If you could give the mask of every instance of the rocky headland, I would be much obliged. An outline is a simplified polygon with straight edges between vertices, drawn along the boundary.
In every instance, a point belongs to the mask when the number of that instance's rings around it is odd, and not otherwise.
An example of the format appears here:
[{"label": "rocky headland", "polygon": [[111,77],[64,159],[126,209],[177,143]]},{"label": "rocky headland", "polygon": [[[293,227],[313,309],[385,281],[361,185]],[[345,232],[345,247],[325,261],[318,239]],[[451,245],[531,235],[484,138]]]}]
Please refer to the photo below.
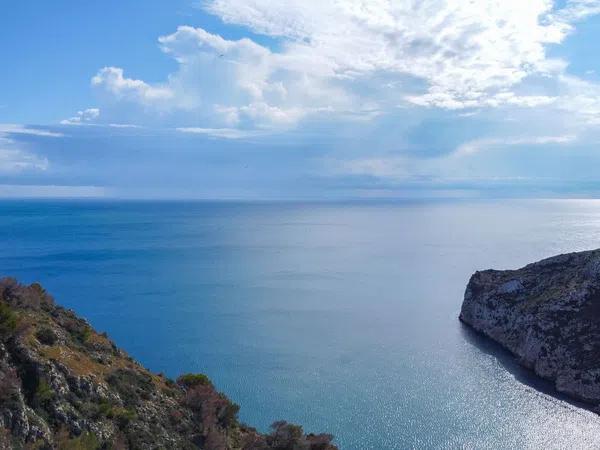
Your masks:
[{"label": "rocky headland", "polygon": [[174,380],[148,371],[115,345],[106,334],[97,332],[84,320],[71,311],[56,305],[51,296],[38,284],[24,286],[11,279],[0,279],[0,449],[161,449],[336,450],[329,434],[305,434],[300,426],[281,421],[273,424],[271,433],[265,434],[239,422],[237,416],[239,407],[216,389],[208,378],[201,374],[185,374]]},{"label": "rocky headland", "polygon": [[578,400],[589,404],[600,412],[600,249],[556,256],[531,264],[517,270],[491,270],[479,271],[472,275],[467,287],[460,315],[460,320],[499,343],[515,355],[521,364],[532,370],[539,376],[552,381],[558,391]]}]

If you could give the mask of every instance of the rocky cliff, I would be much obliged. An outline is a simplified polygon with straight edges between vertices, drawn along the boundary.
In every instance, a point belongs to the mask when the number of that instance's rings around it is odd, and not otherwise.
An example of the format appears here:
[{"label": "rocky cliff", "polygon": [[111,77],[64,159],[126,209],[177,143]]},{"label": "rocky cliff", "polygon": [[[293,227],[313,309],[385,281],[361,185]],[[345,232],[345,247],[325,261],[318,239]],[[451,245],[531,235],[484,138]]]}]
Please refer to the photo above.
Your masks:
[{"label": "rocky cliff", "polygon": [[560,255],[531,264],[517,270],[488,270],[477,272],[472,276],[467,286],[460,316],[462,321],[496,341],[516,355],[521,363],[542,377],[553,381],[557,390],[579,400],[595,405],[597,409],[600,404],[600,250]]},{"label": "rocky cliff", "polygon": [[273,424],[271,434],[264,435],[238,421],[237,414],[239,407],[217,391],[206,376],[199,374],[186,374],[173,381],[160,374],[153,374],[137,363],[118,347],[104,334],[97,333],[89,324],[71,311],[58,306],[39,284],[24,286],[11,279],[1,279],[0,284],[0,449],[262,449],[335,450],[330,435],[304,434],[301,427],[281,421]]}]

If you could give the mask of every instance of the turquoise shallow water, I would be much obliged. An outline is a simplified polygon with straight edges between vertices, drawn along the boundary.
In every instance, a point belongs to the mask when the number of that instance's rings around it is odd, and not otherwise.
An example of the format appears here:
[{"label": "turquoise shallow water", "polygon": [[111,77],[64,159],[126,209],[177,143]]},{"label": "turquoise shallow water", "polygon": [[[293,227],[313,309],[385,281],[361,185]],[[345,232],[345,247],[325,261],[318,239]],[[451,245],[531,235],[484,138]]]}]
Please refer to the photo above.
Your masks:
[{"label": "turquoise shallow water", "polygon": [[514,268],[556,253],[600,247],[600,201],[431,201],[383,203],[288,203],[5,201],[0,203],[0,271],[28,282],[41,281],[62,304],[73,308],[149,368],[173,376],[188,371],[206,372],[225,393],[242,405],[241,419],[263,429],[280,417],[303,424],[308,431],[332,431],[342,449],[466,448],[600,448],[600,417],[551,395],[547,385],[538,383],[515,365],[510,356],[462,327],[457,319],[466,282],[475,269]]}]

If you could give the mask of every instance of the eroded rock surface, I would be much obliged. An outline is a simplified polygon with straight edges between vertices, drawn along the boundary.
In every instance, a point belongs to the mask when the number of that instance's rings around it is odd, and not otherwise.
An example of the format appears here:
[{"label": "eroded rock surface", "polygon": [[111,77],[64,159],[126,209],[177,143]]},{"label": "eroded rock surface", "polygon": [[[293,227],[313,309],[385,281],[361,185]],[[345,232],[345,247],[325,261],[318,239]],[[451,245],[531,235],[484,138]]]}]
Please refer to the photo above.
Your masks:
[{"label": "eroded rock surface", "polygon": [[517,270],[488,270],[476,272],[469,281],[460,315],[462,321],[501,344],[517,356],[520,362],[540,376],[553,381],[557,390],[577,399],[598,406],[600,402],[600,250],[560,255],[531,264]]}]

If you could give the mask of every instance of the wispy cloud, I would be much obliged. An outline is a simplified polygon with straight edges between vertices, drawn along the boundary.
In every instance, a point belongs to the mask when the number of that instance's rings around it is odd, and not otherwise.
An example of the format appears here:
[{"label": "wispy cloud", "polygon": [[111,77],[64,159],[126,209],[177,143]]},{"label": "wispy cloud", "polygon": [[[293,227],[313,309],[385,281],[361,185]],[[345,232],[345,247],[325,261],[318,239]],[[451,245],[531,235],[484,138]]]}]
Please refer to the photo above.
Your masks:
[{"label": "wispy cloud", "polygon": [[21,135],[26,135],[48,137],[63,137],[62,133],[51,131],[44,129],[18,124],[0,124],[0,138],[6,139],[7,136],[12,134]]},{"label": "wispy cloud", "polygon": [[267,134],[267,132],[259,130],[244,130],[232,128],[210,128],[188,127],[180,127],[175,129],[181,133],[197,134],[227,139],[239,139]]},{"label": "wispy cloud", "polygon": [[494,148],[499,149],[518,146],[531,147],[553,145],[570,145],[577,141],[577,135],[557,135],[555,136],[532,136],[481,138],[465,142],[456,148],[453,152],[429,158],[422,158],[417,155],[410,156],[404,155],[388,155],[366,158],[325,160],[326,173],[335,176],[363,176],[394,183],[407,182],[420,184],[449,182],[472,181],[480,178],[492,181],[515,179],[523,180],[528,177],[520,175],[486,175],[482,177],[478,175],[458,175],[468,163],[468,158],[485,150]]},{"label": "wispy cloud", "polygon": [[14,135],[24,135],[48,138],[55,138],[62,137],[63,134],[43,129],[30,127],[17,124],[0,124],[0,172],[10,173],[27,171],[31,170],[38,171],[43,171],[47,170],[49,163],[47,158],[28,151],[23,143],[15,140]]},{"label": "wispy cloud", "polygon": [[574,142],[578,137],[574,135],[568,134],[569,135],[547,136],[513,137],[489,138],[479,139],[467,142],[461,145],[453,152],[452,156],[463,156],[472,155],[481,151],[487,148],[507,146],[528,145],[534,146],[550,144],[569,144]]}]

